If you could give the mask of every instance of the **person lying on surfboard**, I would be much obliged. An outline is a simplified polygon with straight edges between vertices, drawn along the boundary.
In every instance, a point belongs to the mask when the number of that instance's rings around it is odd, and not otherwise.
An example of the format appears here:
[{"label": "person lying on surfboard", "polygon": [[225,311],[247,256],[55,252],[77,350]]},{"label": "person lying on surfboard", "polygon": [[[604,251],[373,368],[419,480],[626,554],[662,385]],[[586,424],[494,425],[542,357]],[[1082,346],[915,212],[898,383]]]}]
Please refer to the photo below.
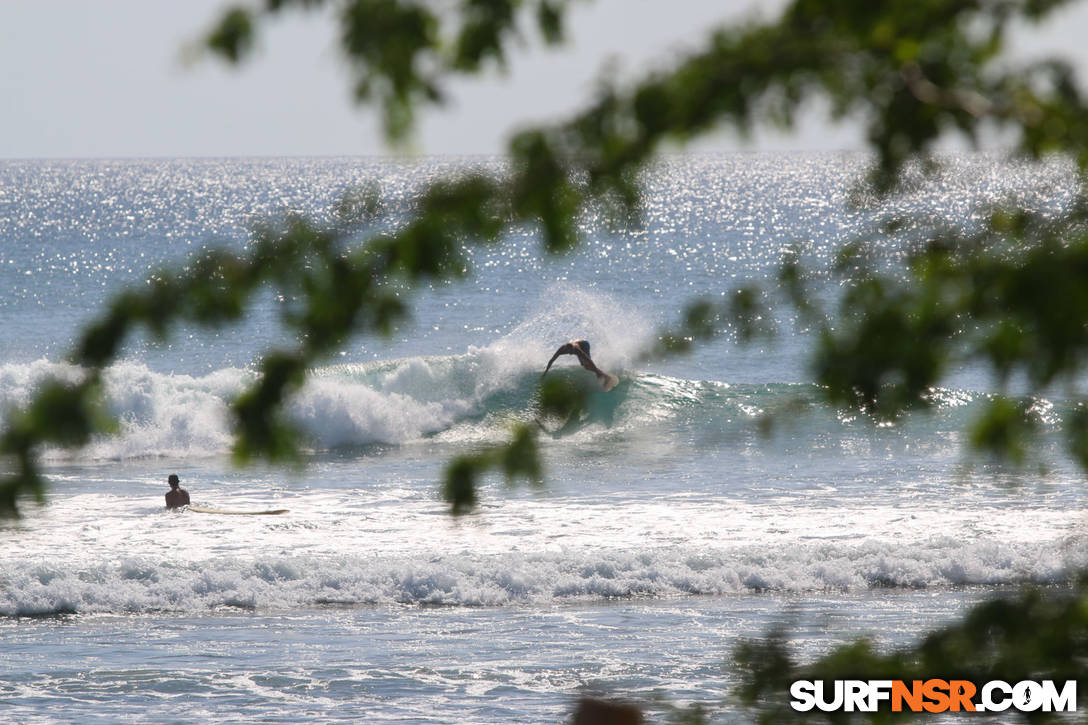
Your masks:
[{"label": "person lying on surfboard", "polygon": [[552,365],[559,356],[569,354],[576,356],[581,366],[595,374],[603,387],[607,391],[612,389],[618,381],[615,377],[599,369],[592,360],[590,356],[590,343],[585,340],[569,341],[558,348],[548,363],[542,377],[549,371]]},{"label": "person lying on surfboard", "polygon": [[190,504],[190,497],[188,492],[179,486],[179,477],[175,474],[171,474],[168,478],[168,483],[172,489],[165,494],[166,506],[169,509],[176,509]]}]

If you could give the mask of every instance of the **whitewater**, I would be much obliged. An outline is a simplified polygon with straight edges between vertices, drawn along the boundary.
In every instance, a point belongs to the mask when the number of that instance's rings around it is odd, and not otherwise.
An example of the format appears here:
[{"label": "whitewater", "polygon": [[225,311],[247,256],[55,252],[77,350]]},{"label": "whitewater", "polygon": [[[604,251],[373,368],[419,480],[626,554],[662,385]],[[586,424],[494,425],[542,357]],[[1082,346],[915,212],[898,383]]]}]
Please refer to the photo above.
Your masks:
[{"label": "whitewater", "polygon": [[[994,391],[984,370],[959,370],[929,396],[930,410],[891,423],[822,404],[807,367],[811,335],[787,307],[775,310],[776,338],[742,346],[729,329],[688,356],[650,360],[644,354],[689,298],[722,298],[743,283],[773,285],[782,254],[799,246],[814,268],[829,267],[840,244],[871,231],[889,211],[970,228],[989,204],[1015,194],[1038,208],[1062,204],[1067,169],[978,155],[946,158],[944,171],[879,209],[854,204],[865,158],[838,154],[743,154],[669,157],[646,174],[643,224],[622,229],[587,215],[582,248],[570,256],[541,257],[533,229],[514,229],[499,247],[467,249],[475,273],[468,281],[424,289],[410,319],[388,339],[360,334],[316,368],[287,405],[287,416],[307,434],[300,466],[232,465],[229,401],[254,380],[261,351],[292,342],[276,321],[283,300],[264,294],[240,326],[214,330],[178,327],[166,341],[136,338],[104,375],[105,402],[120,426],[79,451],[46,449],[47,502],[0,526],[0,716],[13,722],[500,722],[561,722],[582,693],[624,697],[661,714],[666,704],[706,703],[715,722],[744,721],[729,699],[731,647],[788,620],[803,657],[864,633],[886,646],[908,642],[988,595],[1025,584],[1061,587],[1088,564],[1082,476],[1062,455],[1058,426],[1072,408],[1060,395],[1036,400],[1032,410],[1043,433],[1031,466],[1017,468],[968,455],[962,432]],[[393,225],[421,183],[465,167],[498,169],[494,158],[73,161],[13,161],[0,163],[0,330],[0,417],[26,402],[42,380],[83,374],[65,361],[77,331],[111,295],[210,245],[244,249],[251,225],[284,213],[328,215],[338,195],[358,184],[379,183]],[[609,394],[594,389],[592,376],[563,358],[552,371],[589,392],[585,412],[541,429],[542,486],[486,479],[474,513],[454,518],[439,494],[443,467],[453,457],[505,441],[513,426],[537,420],[539,375],[555,347],[569,339],[589,339],[596,363],[621,379]],[[162,503],[168,474],[177,472],[196,505],[222,509],[289,509],[285,516],[253,517],[166,512]],[[816,294],[834,300],[837,283],[817,276]],[[895,259],[895,240],[876,235],[876,249]]]}]

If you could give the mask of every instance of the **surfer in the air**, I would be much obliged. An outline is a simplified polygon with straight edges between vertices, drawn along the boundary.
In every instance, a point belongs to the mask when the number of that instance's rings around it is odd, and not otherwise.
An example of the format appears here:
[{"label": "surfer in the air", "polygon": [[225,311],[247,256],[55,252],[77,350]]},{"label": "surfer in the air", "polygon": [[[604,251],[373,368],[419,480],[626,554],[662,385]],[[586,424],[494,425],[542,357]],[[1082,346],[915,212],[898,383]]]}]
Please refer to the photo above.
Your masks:
[{"label": "surfer in the air", "polygon": [[599,369],[590,357],[590,343],[585,340],[569,341],[559,347],[548,363],[542,377],[549,371],[552,365],[559,356],[567,354],[574,355],[582,367],[594,373],[605,390],[610,390],[617,384],[617,378]]},{"label": "surfer in the air", "polygon": [[166,506],[169,509],[176,509],[190,504],[190,497],[188,492],[179,485],[179,477],[175,474],[171,474],[168,478],[168,483],[172,489],[165,494]]}]

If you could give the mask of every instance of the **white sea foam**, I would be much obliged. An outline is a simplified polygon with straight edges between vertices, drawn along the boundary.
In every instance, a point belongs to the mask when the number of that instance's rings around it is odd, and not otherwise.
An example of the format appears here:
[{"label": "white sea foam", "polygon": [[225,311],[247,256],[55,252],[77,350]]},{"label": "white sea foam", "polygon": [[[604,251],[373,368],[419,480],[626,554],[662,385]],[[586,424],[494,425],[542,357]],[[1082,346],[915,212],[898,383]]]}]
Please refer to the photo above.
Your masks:
[{"label": "white sea foam", "polygon": [[[477,380],[474,370],[480,367],[479,354],[430,359],[418,358],[395,362],[319,369],[289,403],[289,415],[310,435],[315,447],[408,442],[446,428],[464,416],[473,414],[494,387]],[[104,374],[106,403],[120,424],[119,434],[100,437],[74,455],[78,460],[120,460],[145,457],[205,457],[228,453],[232,439],[229,403],[255,379],[253,373],[232,367],[201,376],[157,373],[141,363],[124,362],[110,367]],[[27,403],[34,389],[47,378],[76,379],[81,373],[74,367],[42,360],[29,364],[0,365],[0,409],[10,410]],[[63,460],[73,456],[72,452],[47,451],[47,460]],[[468,390],[457,380],[467,376],[479,391]]]},{"label": "white sea foam", "polygon": [[[345,497],[331,492],[279,497],[274,505],[292,509],[286,517],[243,517],[156,513],[140,500],[104,500],[94,493],[65,498],[30,518],[28,531],[9,539],[0,556],[0,615],[12,616],[72,612],[204,611],[220,607],[287,609],[333,603],[358,605],[425,604],[456,606],[546,606],[562,602],[632,597],[662,598],[759,592],[856,592],[879,587],[906,588],[1067,582],[1088,563],[1088,540],[1081,514],[1038,509],[1011,511],[984,507],[934,508],[929,505],[816,505],[805,496],[758,504],[698,501],[627,502],[622,506],[568,499],[509,501],[468,522],[448,518],[439,503],[395,489]],[[233,501],[227,508],[253,509],[257,499]],[[120,514],[102,518],[102,507]]]},{"label": "white sea foam", "polygon": [[[407,394],[377,389],[367,384],[332,378],[326,375],[309,382],[291,406],[291,414],[306,430],[318,447],[323,448],[379,442],[386,443],[404,443],[445,428],[472,410],[472,401],[452,396],[442,400],[422,400]],[[408,367],[427,367],[426,361],[414,360]]]},{"label": "white sea foam", "polygon": [[545,605],[572,600],[730,594],[757,591],[799,592],[858,591],[873,587],[931,587],[1067,581],[1072,568],[1067,554],[1048,545],[981,542],[965,546],[940,541],[927,545],[900,546],[890,542],[705,550],[680,547],[627,550],[575,548],[549,552],[472,555],[463,553],[416,556],[344,556],[318,557],[265,554],[254,558],[222,557],[204,561],[170,562],[142,557],[126,557],[102,563],[74,565],[44,560],[4,567],[0,615],[19,616],[67,612],[105,612],[200,611],[218,607],[277,609],[328,604],[421,604],[463,606]]}]

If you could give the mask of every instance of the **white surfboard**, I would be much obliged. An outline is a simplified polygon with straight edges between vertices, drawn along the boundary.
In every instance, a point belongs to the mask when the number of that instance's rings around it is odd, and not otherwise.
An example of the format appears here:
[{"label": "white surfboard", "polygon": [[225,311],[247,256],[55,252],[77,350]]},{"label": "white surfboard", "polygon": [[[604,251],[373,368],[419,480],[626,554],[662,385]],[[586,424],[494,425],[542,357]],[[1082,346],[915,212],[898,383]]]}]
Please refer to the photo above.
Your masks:
[{"label": "white surfboard", "polygon": [[278,515],[288,513],[289,509],[277,509],[254,511],[228,510],[208,508],[189,505],[186,510],[198,513],[228,515]]}]

